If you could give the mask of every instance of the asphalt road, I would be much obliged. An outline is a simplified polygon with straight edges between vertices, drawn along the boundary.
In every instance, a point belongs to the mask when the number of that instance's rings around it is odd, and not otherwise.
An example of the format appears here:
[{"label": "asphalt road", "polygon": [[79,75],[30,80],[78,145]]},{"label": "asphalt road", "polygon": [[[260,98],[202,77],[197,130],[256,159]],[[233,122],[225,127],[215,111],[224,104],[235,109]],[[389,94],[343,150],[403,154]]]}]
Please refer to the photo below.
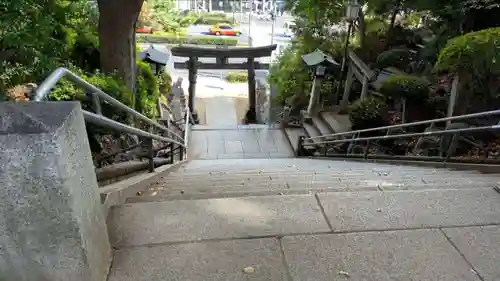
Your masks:
[{"label": "asphalt road", "polygon": [[[284,46],[278,46],[278,49],[282,49],[285,45],[289,44],[290,38],[284,37],[283,34],[284,31],[283,26],[287,21],[291,21],[292,17],[277,17],[275,25],[275,35],[272,41],[272,22],[256,19],[252,19],[251,27],[249,28],[248,16],[246,16],[239,27],[238,27],[243,34],[239,37],[239,42],[249,44],[249,34],[252,38],[252,46],[258,46],[269,45],[273,40],[273,43]],[[238,70],[199,70],[199,76],[202,76],[218,78],[225,77],[227,73],[236,71]],[[195,35],[206,34],[210,26],[206,25],[196,25],[188,28],[188,34]],[[184,69],[175,69],[173,74],[176,76],[185,77],[187,78],[188,71]],[[173,57],[172,64],[187,61],[187,58],[181,57]],[[216,58],[200,58],[200,62],[209,63],[216,63]],[[242,63],[246,62],[246,59],[230,58],[228,63]],[[265,57],[256,60],[261,63],[271,63],[271,57]],[[257,76],[261,75],[267,70],[257,70]],[[142,46],[146,49],[149,44],[143,44]],[[239,15],[235,14],[236,19],[239,19]],[[166,44],[153,44],[156,45],[162,45],[167,46]],[[203,46],[206,47],[214,47],[212,46]],[[248,33],[249,30],[251,34]]]}]

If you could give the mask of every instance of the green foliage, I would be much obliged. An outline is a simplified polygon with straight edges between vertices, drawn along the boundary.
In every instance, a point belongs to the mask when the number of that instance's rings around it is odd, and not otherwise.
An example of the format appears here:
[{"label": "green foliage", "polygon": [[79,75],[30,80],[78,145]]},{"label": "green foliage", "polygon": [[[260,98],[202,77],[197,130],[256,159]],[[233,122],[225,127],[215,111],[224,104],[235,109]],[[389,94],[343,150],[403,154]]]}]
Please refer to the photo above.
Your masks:
[{"label": "green foliage", "polygon": [[244,83],[248,81],[248,73],[246,72],[231,72],[226,76],[226,80],[230,83]]},{"label": "green foliage", "polygon": [[172,80],[171,76],[168,72],[164,71],[163,70],[157,78],[158,86],[160,93],[161,96],[170,95],[172,92]]},{"label": "green foliage", "polygon": [[[126,105],[133,108],[135,103],[135,98],[133,93],[129,91],[124,82],[119,77],[112,75],[108,75],[98,72],[96,72],[90,75],[76,68],[72,68],[73,72],[81,77],[85,80]],[[49,94],[49,100],[60,101],[80,101],[84,109],[92,110],[92,105],[90,97],[81,88],[75,87],[72,83],[63,78]],[[126,122],[127,118],[126,114],[105,103],[101,103],[103,116],[122,122]]]},{"label": "green foliage", "polygon": [[479,76],[491,73],[500,73],[500,28],[491,28],[476,32],[472,32],[449,40],[446,45],[440,53],[434,69],[438,72],[443,72],[456,74],[463,73],[469,73],[475,76]]},{"label": "green foliage", "polygon": [[138,68],[137,85],[136,89],[137,93],[137,110],[144,114],[148,117],[153,118],[157,117],[158,113],[157,108],[157,103],[160,93],[159,89],[159,85],[156,77],[153,73],[151,68],[149,64],[145,62],[139,61],[137,63]]},{"label": "green foliage", "polygon": [[377,64],[378,68],[382,69],[388,67],[396,67],[402,70],[406,69],[406,68],[410,62],[412,55],[410,50],[401,48],[396,48],[384,52],[377,56]]},{"label": "green foliage", "polygon": [[[0,8],[2,15],[0,22],[0,92],[4,92],[9,87],[29,82],[38,82],[56,68],[70,63],[90,65],[89,68],[95,68],[95,59],[96,41],[89,37],[90,32],[96,39],[97,35],[94,23],[96,19],[95,13],[96,9],[91,7],[87,1],[45,0],[41,1],[29,0],[20,0],[16,1],[0,1]],[[92,40],[95,47],[90,48]]]},{"label": "green foliage", "polygon": [[306,95],[309,93],[312,79],[310,73],[303,63],[301,56],[297,49],[294,47],[289,47],[283,51],[278,58],[278,62],[272,65],[270,69],[268,79],[271,85],[273,85],[277,91],[276,102],[283,105],[289,103],[290,99],[296,95]]},{"label": "green foliage", "polygon": [[155,35],[137,34],[137,40],[140,42],[156,43],[173,44],[183,44],[206,45],[221,45],[236,46],[238,43],[238,38],[231,38],[208,36],[191,36],[179,35],[181,36],[173,35]]},{"label": "green foliage", "polygon": [[205,25],[226,24],[233,24],[232,19],[227,18],[227,16],[223,13],[216,13],[212,12],[208,13],[202,12],[204,13],[200,13],[194,23],[195,24]]},{"label": "green foliage", "polygon": [[388,98],[397,99],[401,98],[405,98],[410,101],[421,102],[426,101],[429,97],[429,84],[427,80],[423,78],[415,76],[407,75],[392,75],[387,78],[383,83],[379,91]]},{"label": "green foliage", "polygon": [[386,104],[381,99],[371,96],[362,100],[360,99],[357,100],[349,106],[349,116],[352,123],[352,128],[355,130],[379,127],[385,125],[384,117],[387,113],[388,108]]}]

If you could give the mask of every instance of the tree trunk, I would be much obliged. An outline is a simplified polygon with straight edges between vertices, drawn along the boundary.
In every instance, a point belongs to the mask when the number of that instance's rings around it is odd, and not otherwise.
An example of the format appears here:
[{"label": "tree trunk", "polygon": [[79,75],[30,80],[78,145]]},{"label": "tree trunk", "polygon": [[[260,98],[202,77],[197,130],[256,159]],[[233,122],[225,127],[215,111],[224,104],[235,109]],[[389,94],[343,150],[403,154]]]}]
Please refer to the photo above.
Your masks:
[{"label": "tree trunk", "polygon": [[360,46],[363,51],[365,48],[366,42],[365,37],[366,39],[366,25],[364,17],[364,13],[362,9],[360,7],[358,15],[358,24],[359,34]]},{"label": "tree trunk", "polygon": [[399,11],[399,9],[394,9],[392,12],[390,20],[390,24],[388,29],[386,33],[386,39],[384,45],[384,50],[387,50],[392,43],[393,39],[393,33],[396,17]]},{"label": "tree trunk", "polygon": [[461,73],[459,74],[458,93],[458,98],[456,102],[454,111],[453,116],[463,115],[468,113],[468,110],[473,97],[474,93],[470,87],[473,79],[471,74]]},{"label": "tree trunk", "polygon": [[100,52],[101,70],[106,73],[111,73],[116,72],[119,76],[123,78],[128,88],[134,91],[135,80],[136,56],[135,25],[137,20],[144,0],[98,0],[99,12],[99,30]]}]

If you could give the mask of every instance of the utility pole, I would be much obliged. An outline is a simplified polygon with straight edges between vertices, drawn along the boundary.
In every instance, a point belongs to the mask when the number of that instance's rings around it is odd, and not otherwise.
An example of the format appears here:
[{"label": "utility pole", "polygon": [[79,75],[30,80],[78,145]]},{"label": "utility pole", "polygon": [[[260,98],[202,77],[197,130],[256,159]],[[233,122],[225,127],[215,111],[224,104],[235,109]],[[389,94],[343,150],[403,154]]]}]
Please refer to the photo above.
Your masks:
[{"label": "utility pole", "polygon": [[252,12],[250,12],[249,15],[248,32],[249,46],[252,47],[253,45],[251,32],[252,20]]},{"label": "utility pole", "polygon": [[240,0],[240,25],[243,21],[243,0]]},{"label": "utility pole", "polygon": [[273,0],[271,10],[272,24],[271,41],[271,46],[274,42],[275,31],[276,17],[276,0]]}]

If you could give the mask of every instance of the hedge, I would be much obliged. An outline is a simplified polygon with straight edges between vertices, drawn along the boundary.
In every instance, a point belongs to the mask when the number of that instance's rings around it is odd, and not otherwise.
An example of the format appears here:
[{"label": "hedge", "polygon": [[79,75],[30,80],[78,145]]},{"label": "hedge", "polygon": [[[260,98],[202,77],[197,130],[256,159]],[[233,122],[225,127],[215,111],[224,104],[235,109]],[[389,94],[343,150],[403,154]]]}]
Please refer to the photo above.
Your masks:
[{"label": "hedge", "polygon": [[427,100],[430,92],[429,87],[429,82],[425,79],[417,76],[405,75],[391,75],[383,82],[379,92],[383,94],[387,98],[391,98],[395,99],[404,98],[414,101],[418,101],[418,102]]},{"label": "hedge", "polygon": [[230,83],[244,83],[248,81],[248,73],[246,72],[230,72],[226,77],[226,81],[228,81]]},{"label": "hedge", "polygon": [[435,66],[435,70],[439,73],[443,72],[457,74],[462,72],[471,73],[478,75],[499,71],[500,67],[500,38],[500,27],[497,27],[469,33],[454,38],[448,41],[446,45],[439,54],[438,60]]},{"label": "hedge", "polygon": [[238,45],[238,38],[227,38],[211,36],[189,36],[183,35],[179,36],[173,35],[157,35],[137,34],[136,36],[138,42],[156,43],[173,44],[182,44],[205,45],[221,45],[234,46]]},{"label": "hedge", "polygon": [[349,106],[349,116],[352,123],[352,129],[355,130],[380,127],[385,125],[384,117],[387,113],[388,108],[384,101],[378,98],[370,96],[362,100],[358,99]]}]

